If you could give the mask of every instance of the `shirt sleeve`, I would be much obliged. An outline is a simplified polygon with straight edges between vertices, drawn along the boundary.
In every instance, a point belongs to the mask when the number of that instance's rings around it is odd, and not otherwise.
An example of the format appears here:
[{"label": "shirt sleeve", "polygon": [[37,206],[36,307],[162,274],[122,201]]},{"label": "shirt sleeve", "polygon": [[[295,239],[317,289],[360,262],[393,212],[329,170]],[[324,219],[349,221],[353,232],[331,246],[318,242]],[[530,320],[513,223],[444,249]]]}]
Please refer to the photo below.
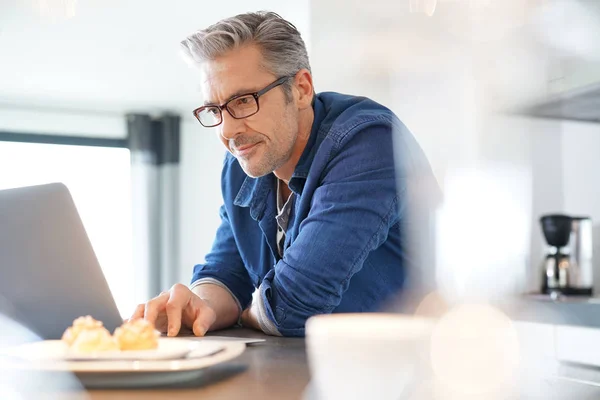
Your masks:
[{"label": "shirt sleeve", "polygon": [[222,287],[230,292],[239,307],[240,311],[246,308],[250,302],[254,288],[250,278],[241,258],[238,249],[225,206],[221,206],[220,210],[221,224],[218,229],[211,251],[206,255],[206,263],[195,265],[191,286],[191,288],[203,284],[215,284]]},{"label": "shirt sleeve", "polygon": [[286,250],[284,256],[266,276],[260,285],[259,322],[266,333],[288,336],[303,336],[305,322],[312,315],[330,313],[339,305],[353,275],[359,271],[370,252],[383,244],[388,236],[389,229],[398,222],[399,218],[391,126],[371,126],[355,134],[328,164],[322,176],[321,184],[314,192],[311,209],[306,219],[302,221],[298,235],[293,243]]}]

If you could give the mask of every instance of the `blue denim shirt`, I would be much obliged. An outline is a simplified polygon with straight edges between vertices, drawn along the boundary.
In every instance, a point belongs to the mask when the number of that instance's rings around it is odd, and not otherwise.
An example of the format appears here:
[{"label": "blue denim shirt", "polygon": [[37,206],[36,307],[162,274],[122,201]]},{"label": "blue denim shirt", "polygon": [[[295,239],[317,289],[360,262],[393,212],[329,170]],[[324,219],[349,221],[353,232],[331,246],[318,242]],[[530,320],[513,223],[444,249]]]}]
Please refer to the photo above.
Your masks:
[{"label": "blue denim shirt", "polygon": [[227,154],[222,171],[222,191],[224,203],[220,210],[221,222],[211,251],[206,257],[206,264],[195,265],[192,286],[204,283],[218,284],[231,292],[242,310],[251,303],[253,292],[258,288],[254,301],[258,302],[260,327],[268,334],[303,337],[305,322],[310,316],[327,313],[376,311],[384,301],[401,292],[405,278],[405,254],[401,238],[402,187],[397,188],[392,137],[404,144],[404,167],[428,162],[408,130],[390,110],[366,98],[328,92],[316,95],[314,106],[315,116],[310,138],[288,185],[295,195],[286,235],[283,258],[278,256],[276,240],[276,178],[272,173],[259,178],[248,178],[233,155]]}]

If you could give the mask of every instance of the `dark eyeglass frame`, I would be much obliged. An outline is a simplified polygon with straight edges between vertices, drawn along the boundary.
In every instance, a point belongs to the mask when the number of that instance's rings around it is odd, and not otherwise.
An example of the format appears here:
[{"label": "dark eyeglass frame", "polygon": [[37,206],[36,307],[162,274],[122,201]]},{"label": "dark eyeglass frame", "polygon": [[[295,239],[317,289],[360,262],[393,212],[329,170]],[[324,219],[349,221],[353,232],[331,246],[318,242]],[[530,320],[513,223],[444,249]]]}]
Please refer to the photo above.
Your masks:
[{"label": "dark eyeglass frame", "polygon": [[[244,119],[256,114],[260,111],[260,106],[259,97],[260,97],[272,89],[283,84],[289,79],[295,76],[285,76],[278,79],[259,91],[241,94],[230,99],[221,105],[216,104],[212,104],[199,107],[193,110],[193,116],[199,121],[201,125],[208,128],[220,125],[223,121],[223,110],[225,110],[235,119]],[[236,117],[232,111],[230,111],[228,107],[231,102],[242,97],[248,96],[252,95],[254,98],[257,106],[257,110],[251,114],[240,117]],[[210,125],[206,125],[200,120],[199,114],[207,108],[215,108],[219,110],[220,119],[218,123]]]}]

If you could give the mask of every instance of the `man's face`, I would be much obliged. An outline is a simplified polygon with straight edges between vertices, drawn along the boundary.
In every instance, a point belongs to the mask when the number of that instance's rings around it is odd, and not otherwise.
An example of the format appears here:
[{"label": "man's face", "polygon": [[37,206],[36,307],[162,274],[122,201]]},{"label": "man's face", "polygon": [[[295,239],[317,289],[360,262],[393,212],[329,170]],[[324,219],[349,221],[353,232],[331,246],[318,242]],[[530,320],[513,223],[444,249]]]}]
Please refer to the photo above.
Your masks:
[{"label": "man's face", "polygon": [[[282,86],[278,86],[259,97],[259,113],[243,119],[234,119],[226,110],[222,110],[223,122],[216,128],[223,143],[231,154],[236,157],[248,176],[259,177],[275,171],[289,160],[298,134],[298,110],[294,101],[288,103]],[[227,53],[223,56],[203,64],[203,93],[207,104],[223,104],[235,95],[256,92],[280,78],[268,72],[261,66],[262,56],[259,49],[254,46],[246,46]]]}]

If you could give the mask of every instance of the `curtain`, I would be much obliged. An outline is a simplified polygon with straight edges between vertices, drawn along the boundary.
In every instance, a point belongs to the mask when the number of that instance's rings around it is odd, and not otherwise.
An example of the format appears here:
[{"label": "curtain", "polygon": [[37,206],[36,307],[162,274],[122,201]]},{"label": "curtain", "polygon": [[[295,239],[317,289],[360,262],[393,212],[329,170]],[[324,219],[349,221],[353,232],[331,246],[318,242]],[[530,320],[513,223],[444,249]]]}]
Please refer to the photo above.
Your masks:
[{"label": "curtain", "polygon": [[180,189],[179,175],[180,153],[180,117],[175,115],[165,115],[155,118],[145,114],[129,114],[127,118],[128,142],[131,153],[132,173],[133,252],[133,260],[136,278],[135,297],[137,303],[142,303],[155,296],[161,291],[169,288],[178,281],[179,247],[179,197]]}]

